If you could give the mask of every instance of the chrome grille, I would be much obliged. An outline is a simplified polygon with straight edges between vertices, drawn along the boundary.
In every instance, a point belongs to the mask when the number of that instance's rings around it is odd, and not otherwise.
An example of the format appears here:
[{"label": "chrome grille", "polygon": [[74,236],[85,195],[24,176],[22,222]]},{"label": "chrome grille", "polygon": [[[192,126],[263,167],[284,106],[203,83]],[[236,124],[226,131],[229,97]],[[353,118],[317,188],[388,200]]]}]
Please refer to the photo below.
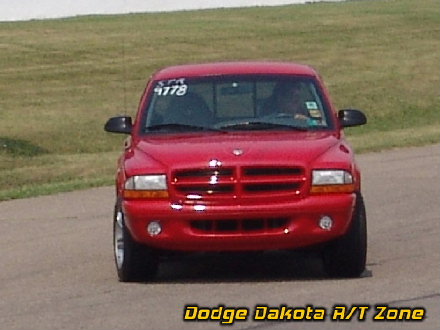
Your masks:
[{"label": "chrome grille", "polygon": [[274,176],[285,175],[298,175],[302,174],[302,169],[298,167],[246,167],[244,168],[243,169],[243,173],[248,176],[272,175]]},{"label": "chrome grille", "polygon": [[187,169],[177,170],[172,173],[171,184],[175,194],[181,197],[189,195],[198,195],[205,198],[236,197],[251,197],[257,195],[261,196],[268,195],[277,195],[298,196],[306,180],[304,168],[296,166],[247,166],[245,167],[236,167]]},{"label": "chrome grille", "polygon": [[235,190],[234,178],[235,174],[233,168],[219,168],[213,169],[210,168],[206,169],[199,169],[177,170],[174,174],[171,182],[178,194],[194,194],[203,195],[226,194],[233,194]]},{"label": "chrome grille", "polygon": [[253,194],[256,193],[283,193],[296,192],[300,190],[305,179],[303,167],[278,167],[272,166],[270,167],[246,167],[242,168],[241,182],[244,192]]}]

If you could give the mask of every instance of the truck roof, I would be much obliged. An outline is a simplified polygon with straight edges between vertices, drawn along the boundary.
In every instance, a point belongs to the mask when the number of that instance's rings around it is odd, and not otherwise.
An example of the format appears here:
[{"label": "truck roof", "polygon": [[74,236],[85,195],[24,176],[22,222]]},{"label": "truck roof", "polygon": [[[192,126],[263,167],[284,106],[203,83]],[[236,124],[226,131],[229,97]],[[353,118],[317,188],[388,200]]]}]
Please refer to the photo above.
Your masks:
[{"label": "truck roof", "polygon": [[241,62],[221,62],[198,64],[192,64],[172,66],[160,70],[153,75],[153,79],[158,80],[171,79],[181,77],[199,77],[210,76],[233,75],[262,74],[286,74],[295,75],[318,76],[314,69],[306,65],[289,62],[252,61],[243,61]]}]

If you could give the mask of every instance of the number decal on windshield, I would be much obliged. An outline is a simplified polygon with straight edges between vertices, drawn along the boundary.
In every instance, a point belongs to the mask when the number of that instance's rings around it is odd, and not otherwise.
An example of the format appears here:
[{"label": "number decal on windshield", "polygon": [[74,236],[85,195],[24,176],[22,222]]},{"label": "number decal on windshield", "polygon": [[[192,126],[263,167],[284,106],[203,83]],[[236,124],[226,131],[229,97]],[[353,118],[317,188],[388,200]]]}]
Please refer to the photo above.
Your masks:
[{"label": "number decal on windshield", "polygon": [[159,81],[154,89],[154,91],[157,95],[162,96],[182,96],[186,95],[188,89],[188,85],[185,84],[185,79],[183,78],[179,78],[181,79],[170,79],[172,80]]},{"label": "number decal on windshield", "polygon": [[188,86],[186,85],[171,85],[173,86],[155,87],[154,92],[160,96],[174,95],[179,96],[184,96],[187,92]]}]

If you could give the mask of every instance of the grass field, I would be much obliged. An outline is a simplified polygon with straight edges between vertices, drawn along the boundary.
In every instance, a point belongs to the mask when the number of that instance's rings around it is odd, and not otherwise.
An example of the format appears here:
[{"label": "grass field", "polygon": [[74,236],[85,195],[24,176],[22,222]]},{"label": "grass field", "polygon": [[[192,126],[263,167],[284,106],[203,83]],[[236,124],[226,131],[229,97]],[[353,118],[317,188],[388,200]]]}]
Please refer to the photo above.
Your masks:
[{"label": "grass field", "polygon": [[103,125],[108,117],[122,113],[133,115],[147,79],[152,72],[163,66],[193,62],[236,60],[273,60],[294,61],[311,65],[321,73],[338,108],[356,107],[364,110],[370,120],[367,126],[347,130],[348,138],[359,152],[440,142],[440,41],[439,34],[440,0],[373,0],[257,8],[228,9],[187,12],[80,17],[67,19],[6,23],[0,23],[0,200],[30,196],[112,183],[116,159],[124,138],[103,132]]}]

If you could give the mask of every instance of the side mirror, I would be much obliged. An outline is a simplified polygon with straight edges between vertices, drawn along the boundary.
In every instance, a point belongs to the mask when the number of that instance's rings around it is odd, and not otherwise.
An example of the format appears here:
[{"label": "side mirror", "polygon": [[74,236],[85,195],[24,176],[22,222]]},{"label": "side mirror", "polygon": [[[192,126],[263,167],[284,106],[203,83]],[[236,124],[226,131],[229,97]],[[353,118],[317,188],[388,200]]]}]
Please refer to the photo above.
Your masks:
[{"label": "side mirror", "polygon": [[132,121],[131,117],[127,116],[120,116],[116,117],[113,117],[109,119],[106,123],[104,127],[105,131],[115,133],[130,134],[132,130]]},{"label": "side mirror", "polygon": [[367,119],[363,112],[359,110],[351,109],[343,109],[338,112],[338,117],[341,124],[344,127],[358,126],[363,125],[367,123]]}]

